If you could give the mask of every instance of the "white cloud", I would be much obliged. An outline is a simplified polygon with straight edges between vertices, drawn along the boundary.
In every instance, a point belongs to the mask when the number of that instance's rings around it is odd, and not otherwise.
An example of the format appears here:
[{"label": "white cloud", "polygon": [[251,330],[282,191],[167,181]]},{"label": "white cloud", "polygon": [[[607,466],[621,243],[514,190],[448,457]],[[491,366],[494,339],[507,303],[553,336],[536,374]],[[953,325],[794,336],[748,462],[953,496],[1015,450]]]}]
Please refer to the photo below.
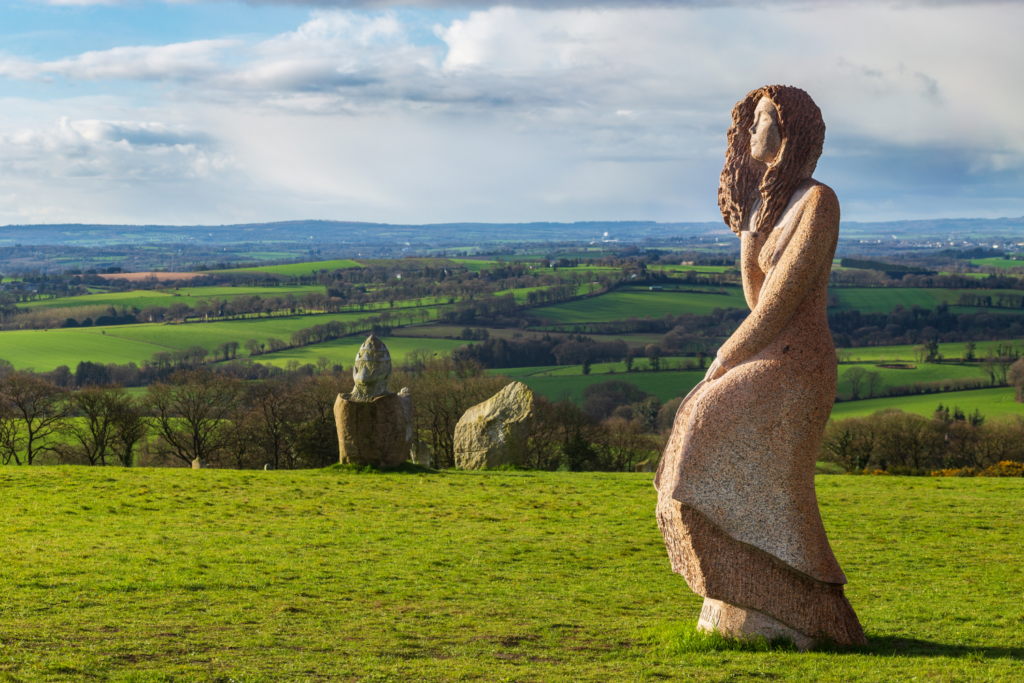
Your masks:
[{"label": "white cloud", "polygon": [[[245,193],[259,193],[260,219],[310,217],[388,221],[653,219],[704,220],[716,218],[715,191],[730,107],[750,89],[767,83],[784,82],[805,87],[823,108],[829,135],[820,169],[863,218],[880,218],[904,196],[908,210],[928,211],[926,184],[943,208],[958,180],[969,175],[1008,184],[1022,168],[1024,133],[1016,120],[1024,95],[1013,87],[1024,53],[1015,29],[1024,23],[1024,9],[1015,4],[926,9],[914,4],[856,6],[837,3],[791,11],[764,8],[691,10],[665,4],[637,9],[569,9],[538,11],[505,6],[476,11],[433,30],[444,46],[417,44],[397,13],[317,11],[297,29],[257,43],[228,39],[91,52],[54,61],[0,60],[0,77],[60,83],[160,83],[141,107],[127,98],[93,117],[76,114],[51,128],[0,123],[0,168],[48,178],[88,177],[192,183],[230,175],[239,189],[226,186],[209,221],[232,221],[256,209]],[[944,181],[931,171],[943,157],[948,165]]]},{"label": "white cloud", "polygon": [[58,77],[84,81],[117,79],[130,80],[168,80],[189,81],[212,75],[221,67],[217,58],[226,50],[241,45],[237,40],[203,40],[163,46],[143,46],[121,47],[108,50],[87,52],[77,56],[49,62],[34,62],[12,59],[0,60],[0,75],[20,79],[34,79]]}]

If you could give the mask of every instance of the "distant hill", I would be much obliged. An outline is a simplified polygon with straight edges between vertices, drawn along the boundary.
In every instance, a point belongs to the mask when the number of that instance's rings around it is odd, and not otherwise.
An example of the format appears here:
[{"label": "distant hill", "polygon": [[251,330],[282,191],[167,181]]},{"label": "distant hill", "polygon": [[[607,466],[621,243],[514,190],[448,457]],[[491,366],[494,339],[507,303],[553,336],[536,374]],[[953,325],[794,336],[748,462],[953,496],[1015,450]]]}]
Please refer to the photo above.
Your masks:
[{"label": "distant hill", "polygon": [[[315,220],[298,220],[270,223],[186,226],[73,224],[36,225],[11,225],[0,227],[0,248],[18,245],[60,245],[93,246],[177,242],[227,244],[281,242],[312,244],[429,246],[443,248],[481,243],[582,241],[632,243],[652,239],[729,236],[728,228],[720,221],[704,222],[604,221],[589,222],[395,224]],[[944,219],[886,222],[842,222],[841,237],[849,239],[952,239],[1003,238],[1024,240],[1024,217],[991,219]]]}]

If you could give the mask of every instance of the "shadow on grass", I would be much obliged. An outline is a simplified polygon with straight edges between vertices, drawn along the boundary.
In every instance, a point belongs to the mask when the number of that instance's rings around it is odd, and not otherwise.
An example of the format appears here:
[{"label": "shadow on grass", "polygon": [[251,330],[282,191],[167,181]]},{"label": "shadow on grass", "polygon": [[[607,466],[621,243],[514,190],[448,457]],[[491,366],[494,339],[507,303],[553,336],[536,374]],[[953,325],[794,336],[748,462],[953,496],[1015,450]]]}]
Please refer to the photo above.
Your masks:
[{"label": "shadow on grass", "polygon": [[421,466],[410,462],[405,462],[393,468],[382,468],[371,465],[335,464],[322,469],[323,472],[351,474],[440,474],[441,471]]},{"label": "shadow on grass", "polygon": [[[948,644],[895,636],[868,636],[868,645],[848,647],[826,642],[819,642],[811,651],[821,654],[894,656],[915,657],[944,657],[979,660],[1003,659],[1024,660],[1024,648],[1014,647],[991,647]],[[717,632],[709,633],[697,630],[696,624],[689,623],[669,626],[647,632],[648,637],[656,647],[675,655],[726,651],[747,652],[798,652],[793,642],[785,638],[771,641],[762,638],[740,640],[723,635]]]},{"label": "shadow on grass", "polygon": [[867,647],[849,648],[835,646],[823,647],[819,651],[855,654],[873,654],[889,656],[896,655],[910,657],[942,657],[988,659],[1005,659],[1024,660],[1024,648],[1016,647],[993,647],[949,644],[896,636],[869,636]]}]

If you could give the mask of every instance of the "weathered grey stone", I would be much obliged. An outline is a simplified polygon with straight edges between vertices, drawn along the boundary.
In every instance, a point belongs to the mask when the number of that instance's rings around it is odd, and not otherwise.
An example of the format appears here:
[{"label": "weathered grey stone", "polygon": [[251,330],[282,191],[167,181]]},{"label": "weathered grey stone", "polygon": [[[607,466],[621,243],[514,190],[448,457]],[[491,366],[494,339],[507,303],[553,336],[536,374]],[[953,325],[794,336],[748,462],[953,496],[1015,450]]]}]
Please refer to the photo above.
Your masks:
[{"label": "weathered grey stone", "polygon": [[192,461],[191,466],[192,469],[203,469],[209,467],[209,463],[205,460],[201,460],[200,458],[197,458]]},{"label": "weathered grey stone", "polygon": [[388,393],[388,383],[392,370],[392,365],[389,351],[384,343],[372,333],[361,346],[357,353],[356,359],[353,367],[353,376],[355,384],[351,397],[352,401],[367,401]]},{"label": "weathered grey stone", "polygon": [[397,394],[387,394],[368,401],[352,401],[350,395],[337,397],[334,409],[339,441],[339,461],[343,464],[370,465],[378,467],[394,467],[408,460],[412,442],[405,403],[411,403],[411,397],[405,400]]},{"label": "weathered grey stone", "polygon": [[454,443],[455,461],[457,467],[463,469],[481,469],[498,467],[508,464],[524,464],[528,438],[533,419],[533,393],[524,383],[513,382],[489,399],[467,410],[456,427]]},{"label": "weathered grey stone", "polygon": [[339,461],[344,464],[370,465],[378,467],[394,467],[408,460],[413,440],[414,427],[412,398],[408,388],[403,388],[399,394],[386,392],[391,371],[390,354],[385,344],[374,335],[370,335],[358,351],[353,371],[355,387],[351,394],[337,397],[334,409],[339,442]]}]

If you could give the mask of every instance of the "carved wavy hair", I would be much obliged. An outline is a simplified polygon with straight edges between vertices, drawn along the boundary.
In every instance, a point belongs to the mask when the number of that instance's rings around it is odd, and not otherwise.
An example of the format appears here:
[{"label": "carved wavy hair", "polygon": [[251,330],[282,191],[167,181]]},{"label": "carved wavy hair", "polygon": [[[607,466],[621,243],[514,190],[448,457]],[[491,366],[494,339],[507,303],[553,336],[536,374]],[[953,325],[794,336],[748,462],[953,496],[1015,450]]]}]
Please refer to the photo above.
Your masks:
[{"label": "carved wavy hair", "polygon": [[[719,206],[726,224],[737,234],[746,221],[759,193],[763,202],[753,224],[757,231],[769,232],[781,216],[799,183],[811,175],[821,154],[825,135],[825,127],[820,110],[805,91],[791,86],[772,85],[756,89],[735,105],[732,111],[732,124],[728,131],[728,145],[725,164],[721,174],[718,194]],[[754,159],[750,152],[750,128],[753,123],[756,106],[762,97],[768,97],[777,108],[781,138],[781,147],[774,163],[769,166]]]}]

